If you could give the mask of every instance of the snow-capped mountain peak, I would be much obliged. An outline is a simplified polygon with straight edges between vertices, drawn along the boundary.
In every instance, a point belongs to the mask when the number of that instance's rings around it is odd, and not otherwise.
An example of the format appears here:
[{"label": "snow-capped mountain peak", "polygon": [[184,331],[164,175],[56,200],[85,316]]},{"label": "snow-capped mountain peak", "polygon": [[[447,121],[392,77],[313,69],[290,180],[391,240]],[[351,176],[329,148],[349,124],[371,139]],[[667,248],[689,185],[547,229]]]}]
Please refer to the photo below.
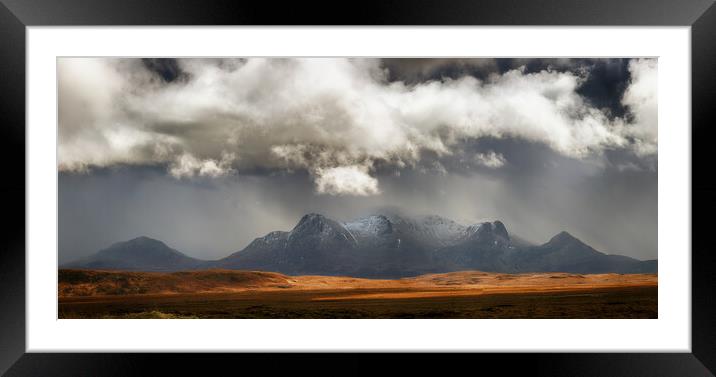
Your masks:
[{"label": "snow-capped mountain peak", "polygon": [[289,233],[287,241],[289,246],[314,249],[323,247],[350,248],[357,246],[357,241],[350,231],[343,225],[320,214],[311,213],[303,216],[297,225]]}]

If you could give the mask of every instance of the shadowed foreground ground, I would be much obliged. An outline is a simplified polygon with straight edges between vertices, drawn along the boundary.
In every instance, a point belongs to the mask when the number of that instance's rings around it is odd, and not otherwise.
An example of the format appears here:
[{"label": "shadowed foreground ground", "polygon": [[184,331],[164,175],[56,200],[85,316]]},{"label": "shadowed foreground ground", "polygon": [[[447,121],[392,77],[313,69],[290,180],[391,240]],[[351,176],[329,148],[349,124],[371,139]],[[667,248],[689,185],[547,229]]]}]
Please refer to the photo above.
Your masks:
[{"label": "shadowed foreground ground", "polygon": [[413,278],[392,280],[377,280],[340,277],[306,276],[292,277],[279,274],[238,271],[211,271],[168,273],[149,273],[61,270],[59,286],[59,318],[657,318],[657,276],[652,274],[624,275],[615,274],[587,275],[555,273],[510,275],[474,271],[428,275]]}]

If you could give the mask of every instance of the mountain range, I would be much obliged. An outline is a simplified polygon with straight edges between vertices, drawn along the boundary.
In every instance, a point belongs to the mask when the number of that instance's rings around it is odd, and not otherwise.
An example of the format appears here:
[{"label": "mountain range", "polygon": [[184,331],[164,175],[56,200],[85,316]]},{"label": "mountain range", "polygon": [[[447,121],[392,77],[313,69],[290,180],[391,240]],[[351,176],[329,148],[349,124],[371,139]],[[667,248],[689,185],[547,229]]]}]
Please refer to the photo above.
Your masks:
[{"label": "mountain range", "polygon": [[274,231],[256,239],[243,249],[219,260],[208,261],[192,258],[155,239],[143,237],[117,243],[90,256],[61,266],[67,268],[108,269],[139,271],[171,271],[215,268],[270,271],[293,275],[339,275],[375,278],[398,278],[424,274],[471,270],[512,273],[532,272],[615,273],[657,273],[657,260],[642,261],[621,255],[610,255],[598,251],[566,232],[559,233],[543,244],[536,245],[509,234],[504,224],[500,221],[484,222],[466,226],[440,216],[411,217],[395,214],[378,214],[343,223],[315,213],[304,215],[291,231]]}]

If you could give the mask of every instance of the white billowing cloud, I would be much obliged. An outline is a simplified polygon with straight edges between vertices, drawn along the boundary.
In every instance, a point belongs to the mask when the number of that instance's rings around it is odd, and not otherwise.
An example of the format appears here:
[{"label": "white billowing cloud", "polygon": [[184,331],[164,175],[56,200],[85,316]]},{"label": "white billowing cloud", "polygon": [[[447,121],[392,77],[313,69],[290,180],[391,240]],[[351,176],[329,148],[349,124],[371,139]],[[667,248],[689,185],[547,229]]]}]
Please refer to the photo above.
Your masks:
[{"label": "white billowing cloud", "polygon": [[501,167],[505,165],[506,161],[503,155],[495,152],[491,151],[487,153],[479,153],[475,155],[475,161],[479,164],[491,168],[497,168]]},{"label": "white billowing cloud", "polygon": [[[545,71],[529,74],[517,69],[482,81],[469,76],[454,80],[432,81],[411,85],[400,82],[388,82],[378,60],[331,58],[297,59],[183,59],[178,61],[187,78],[166,84],[144,67],[138,59],[95,59],[74,58],[58,60],[59,86],[59,160],[62,171],[117,164],[167,164],[169,173],[177,177],[202,176],[212,177],[252,168],[285,169],[305,169],[312,173],[318,193],[369,195],[378,193],[378,184],[364,167],[379,161],[401,167],[418,165],[425,150],[442,157],[453,154],[461,139],[487,137],[517,137],[546,144],[559,153],[578,158],[613,147],[638,149],[640,153],[656,153],[656,60],[636,60],[629,66],[633,76],[622,102],[632,111],[634,120],[612,119],[586,102],[576,91],[586,78],[577,73]],[[348,178],[359,180],[353,187],[344,182]]]},{"label": "white billowing cloud", "polygon": [[174,147],[182,143],[179,137],[153,129],[143,122],[130,118],[123,104],[126,98],[136,95],[134,82],[142,82],[143,86],[152,84],[150,73],[137,68],[136,59],[132,65],[132,60],[115,61],[98,58],[58,58],[58,106],[59,138],[58,147],[59,169],[64,170],[84,170],[91,166],[106,166],[121,163],[135,164],[150,163],[156,159],[163,160],[178,152]]},{"label": "white billowing cloud", "polygon": [[234,157],[233,154],[224,153],[221,160],[208,159],[202,160],[198,159],[190,154],[186,153],[177,157],[175,161],[170,164],[169,169],[170,174],[176,178],[195,177],[195,176],[216,178],[230,174],[233,170],[231,167],[231,163]]},{"label": "white billowing cloud", "polygon": [[378,180],[370,176],[367,168],[362,166],[353,165],[351,166],[342,166],[330,168],[316,168],[315,175],[316,191],[321,194],[366,196],[379,194]]},{"label": "white billowing cloud", "polygon": [[629,69],[631,76],[631,80],[630,84],[627,88],[622,99],[622,103],[629,108],[634,117],[634,122],[629,127],[629,134],[637,138],[636,151],[641,154],[652,154],[656,153],[658,137],[658,69],[656,59],[636,59],[629,62]]}]

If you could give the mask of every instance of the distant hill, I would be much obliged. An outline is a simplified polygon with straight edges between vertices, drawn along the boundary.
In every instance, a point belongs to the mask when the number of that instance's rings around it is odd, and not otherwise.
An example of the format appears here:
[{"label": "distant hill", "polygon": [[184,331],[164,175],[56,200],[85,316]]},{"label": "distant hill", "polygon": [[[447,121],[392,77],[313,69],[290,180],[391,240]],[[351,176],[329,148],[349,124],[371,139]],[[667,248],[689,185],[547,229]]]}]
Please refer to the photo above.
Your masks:
[{"label": "distant hill", "polygon": [[88,257],[62,265],[63,268],[109,269],[133,271],[177,271],[198,268],[207,262],[190,257],[169,247],[161,241],[146,237],[139,237],[128,241],[116,243]]},{"label": "distant hill", "polygon": [[500,221],[478,223],[466,226],[449,219],[434,215],[415,218],[391,213],[373,215],[346,223],[342,223],[318,214],[306,214],[291,231],[274,231],[256,239],[243,249],[217,261],[203,261],[192,258],[168,247],[162,242],[145,237],[115,244],[88,258],[62,266],[68,268],[107,269],[142,271],[171,271],[212,268],[271,271],[291,275],[342,275],[359,277],[388,278],[415,276],[422,274],[469,270],[515,273],[523,272],[620,273],[657,273],[657,260],[643,261],[619,255],[609,255],[596,250],[566,232],[561,232],[542,245],[533,245],[509,234],[505,225]]}]

